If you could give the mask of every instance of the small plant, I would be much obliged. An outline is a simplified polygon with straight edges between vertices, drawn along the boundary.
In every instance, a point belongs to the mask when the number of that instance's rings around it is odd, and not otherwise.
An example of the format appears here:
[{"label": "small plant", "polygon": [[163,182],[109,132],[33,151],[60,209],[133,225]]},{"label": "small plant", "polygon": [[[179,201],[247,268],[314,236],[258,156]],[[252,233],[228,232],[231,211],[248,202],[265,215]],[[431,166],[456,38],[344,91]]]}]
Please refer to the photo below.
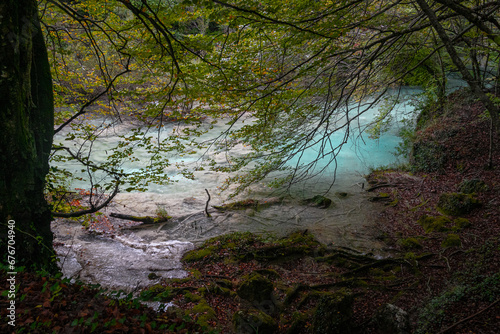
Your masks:
[{"label": "small plant", "polygon": [[156,212],[156,216],[159,218],[164,218],[169,219],[170,217],[168,214],[167,210],[164,204],[156,204],[157,207]]}]

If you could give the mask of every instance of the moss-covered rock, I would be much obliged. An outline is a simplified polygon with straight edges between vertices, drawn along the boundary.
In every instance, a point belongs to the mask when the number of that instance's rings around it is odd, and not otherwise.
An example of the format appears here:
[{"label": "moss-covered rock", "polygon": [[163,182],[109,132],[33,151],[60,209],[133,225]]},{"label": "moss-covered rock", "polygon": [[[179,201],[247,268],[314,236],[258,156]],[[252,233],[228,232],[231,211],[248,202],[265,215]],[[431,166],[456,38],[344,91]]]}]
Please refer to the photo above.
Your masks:
[{"label": "moss-covered rock", "polygon": [[453,229],[458,231],[459,230],[469,227],[471,224],[471,223],[468,219],[459,217],[459,218],[454,219],[453,224],[454,222],[455,227]]},{"label": "moss-covered rock", "polygon": [[349,197],[350,195],[349,193],[345,192],[336,192],[335,194],[337,198],[341,198],[340,199]]},{"label": "moss-covered rock", "polygon": [[194,262],[203,261],[210,262],[218,260],[223,257],[229,260],[234,256],[238,257],[239,253],[245,253],[246,248],[252,248],[257,243],[262,242],[261,238],[249,232],[236,232],[212,238],[204,242],[203,245],[194,250],[185,253],[183,259],[184,262]]},{"label": "moss-covered rock", "polygon": [[320,195],[317,195],[309,199],[304,200],[303,203],[311,206],[320,208],[325,209],[331,206],[332,202],[332,200],[324,196]]},{"label": "moss-covered rock", "polygon": [[244,281],[240,285],[237,290],[237,293],[241,298],[251,302],[257,303],[261,303],[265,301],[272,301],[273,297],[272,295],[274,287],[273,283],[267,278],[256,272],[252,272],[252,273],[244,277]]},{"label": "moss-covered rock", "polygon": [[458,187],[458,191],[462,193],[469,194],[482,192],[488,190],[488,187],[484,181],[477,179],[471,179],[469,180],[463,180]]},{"label": "moss-covered rock", "polygon": [[256,251],[252,253],[253,258],[259,261],[263,261],[277,263],[283,262],[307,255],[321,255],[325,253],[326,247],[317,241],[313,235],[305,231],[303,232],[295,232],[283,238],[271,242]]},{"label": "moss-covered rock", "polygon": [[439,232],[444,232],[448,230],[449,229],[445,225],[451,223],[451,219],[445,216],[431,216],[423,215],[417,221],[419,225],[421,225],[426,233]]},{"label": "moss-covered rock", "polygon": [[443,241],[441,245],[443,248],[456,247],[460,247],[461,245],[461,241],[459,235],[455,234],[448,234],[446,238]]},{"label": "moss-covered rock", "polygon": [[237,312],[233,315],[233,325],[236,333],[245,334],[252,334],[256,333],[263,334],[272,334],[276,332],[278,328],[276,321],[272,317],[261,311],[256,309],[248,309],[246,310],[241,310]]},{"label": "moss-covered rock", "polygon": [[302,313],[298,312],[294,312],[292,315],[291,321],[290,322],[290,326],[287,331],[287,334],[300,334],[306,332],[307,321],[309,317],[309,314]]},{"label": "moss-covered rock", "polygon": [[200,249],[193,250],[186,253],[183,258],[183,261],[188,262],[193,262],[202,260],[210,256],[212,252],[213,249],[207,248],[198,248]]},{"label": "moss-covered rock", "polygon": [[353,304],[354,298],[348,289],[342,289],[334,293],[328,294],[321,297],[313,316],[313,333],[317,334],[334,333],[350,333],[352,329]]},{"label": "moss-covered rock", "polygon": [[186,292],[184,295],[185,300],[189,302],[198,302],[202,300],[202,297],[198,295],[194,294],[190,292]]},{"label": "moss-covered rock", "polygon": [[437,208],[441,213],[452,216],[458,216],[470,213],[474,209],[480,206],[479,200],[475,198],[475,196],[471,194],[457,193],[445,193],[441,194],[437,204]]},{"label": "moss-covered rock", "polygon": [[422,246],[420,240],[420,239],[412,237],[408,237],[410,238],[400,239],[398,242],[399,245],[405,249],[413,249],[422,248]]},{"label": "moss-covered rock", "polygon": [[411,333],[410,323],[408,313],[396,306],[391,304],[387,304],[380,309],[377,313],[375,317],[375,321],[377,325],[380,332],[388,334],[407,334]]},{"label": "moss-covered rock", "polygon": [[148,279],[153,280],[155,280],[161,278],[161,276],[158,276],[156,273],[152,272],[148,274]]},{"label": "moss-covered rock", "polygon": [[209,327],[210,327],[209,321],[211,320],[215,320],[216,318],[216,313],[208,304],[205,299],[201,299],[201,301],[190,310],[186,310],[186,315],[190,315],[195,317],[196,319],[196,323],[202,326]]}]

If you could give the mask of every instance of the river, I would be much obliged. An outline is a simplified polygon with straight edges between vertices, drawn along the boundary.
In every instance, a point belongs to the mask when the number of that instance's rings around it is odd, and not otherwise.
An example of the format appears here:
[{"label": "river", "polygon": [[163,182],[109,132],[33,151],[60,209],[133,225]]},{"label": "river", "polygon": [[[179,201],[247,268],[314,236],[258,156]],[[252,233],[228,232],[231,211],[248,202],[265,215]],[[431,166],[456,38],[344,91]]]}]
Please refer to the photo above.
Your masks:
[{"label": "river", "polygon": [[[114,212],[139,216],[154,216],[160,210],[174,217],[164,224],[148,227],[138,227],[125,221],[108,217],[103,225],[86,231],[77,223],[61,219],[54,221],[52,227],[63,272],[68,277],[102,285],[106,288],[134,291],[157,282],[162,278],[186,276],[180,262],[181,255],[209,238],[230,232],[247,231],[258,233],[269,233],[280,236],[298,229],[311,231],[323,244],[351,247],[364,252],[381,253],[382,246],[373,237],[377,233],[372,225],[379,208],[369,201],[363,189],[365,175],[373,168],[400,163],[393,153],[400,140],[398,136],[401,119],[411,114],[412,108],[408,100],[404,100],[393,110],[394,125],[377,140],[353,133],[337,157],[338,166],[328,168],[319,176],[298,184],[293,188],[292,195],[278,201],[276,192],[261,183],[250,188],[235,199],[255,199],[274,203],[263,208],[248,208],[244,210],[220,212],[211,208],[211,217],[206,217],[203,212],[207,201],[206,188],[211,194],[210,205],[221,205],[227,201],[227,193],[220,194],[217,190],[227,175],[206,170],[194,171],[194,180],[186,179],[177,174],[175,165],[164,170],[178,182],[160,186],[151,183],[145,192],[119,193],[109,207],[101,211],[106,215]],[[92,160],[104,161],[124,131],[130,131],[130,124],[118,124],[101,139],[92,143]],[[327,210],[303,204],[302,199],[321,193],[334,201]],[[122,166],[127,171],[139,170],[148,159],[146,150],[138,148],[133,152],[137,159]],[[198,167],[207,151],[200,150],[195,153],[179,159],[194,170]],[[84,181],[77,181],[70,185],[76,188],[86,188],[85,175],[78,166],[66,166]],[[220,123],[203,136],[202,141],[218,135],[227,125]],[[360,124],[365,125],[372,120],[378,109],[374,108],[360,118]],[[236,147],[231,153],[235,155],[242,155],[249,150],[241,145]],[[305,160],[316,157],[315,147],[305,154]],[[67,133],[63,131],[54,141],[66,144],[63,139]],[[419,90],[407,88],[403,90],[405,95],[413,94]],[[164,131],[170,132],[174,129],[167,124]],[[331,181],[335,175],[335,184],[330,188]],[[331,140],[342,140],[343,135]]]}]

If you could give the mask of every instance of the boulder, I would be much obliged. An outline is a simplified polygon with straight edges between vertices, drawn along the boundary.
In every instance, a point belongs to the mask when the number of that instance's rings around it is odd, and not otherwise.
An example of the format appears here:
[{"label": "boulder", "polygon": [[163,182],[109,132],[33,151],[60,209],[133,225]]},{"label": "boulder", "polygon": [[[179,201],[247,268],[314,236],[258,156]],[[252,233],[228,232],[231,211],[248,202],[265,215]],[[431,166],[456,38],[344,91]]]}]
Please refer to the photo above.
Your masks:
[{"label": "boulder", "polygon": [[304,203],[314,207],[325,209],[331,206],[332,202],[332,200],[324,196],[320,195],[317,195],[313,197],[304,201]]},{"label": "boulder", "polygon": [[274,287],[272,282],[267,278],[257,272],[253,272],[246,276],[244,280],[237,289],[237,293],[239,297],[246,300],[257,304],[274,300],[272,295]]},{"label": "boulder", "polygon": [[318,334],[340,333],[345,334],[352,333],[352,328],[353,304],[354,298],[348,289],[342,289],[334,293],[327,294],[321,297],[313,316],[313,333]]},{"label": "boulder", "polygon": [[387,304],[375,315],[375,321],[380,332],[387,334],[411,334],[409,317],[407,312],[396,306],[391,304]]},{"label": "boulder", "polygon": [[437,204],[437,209],[444,214],[452,216],[458,216],[470,213],[474,209],[480,206],[480,202],[475,196],[471,194],[459,193],[444,193],[441,194]]},{"label": "boulder", "polygon": [[276,321],[272,317],[261,311],[256,309],[246,309],[236,312],[233,316],[233,325],[236,333],[243,334],[251,334],[255,333],[264,334],[272,334],[276,332],[278,328]]},{"label": "boulder", "polygon": [[488,189],[488,187],[484,181],[477,179],[472,179],[468,180],[464,180],[459,184],[458,188],[459,192],[463,193],[468,194],[476,193],[489,190]]}]

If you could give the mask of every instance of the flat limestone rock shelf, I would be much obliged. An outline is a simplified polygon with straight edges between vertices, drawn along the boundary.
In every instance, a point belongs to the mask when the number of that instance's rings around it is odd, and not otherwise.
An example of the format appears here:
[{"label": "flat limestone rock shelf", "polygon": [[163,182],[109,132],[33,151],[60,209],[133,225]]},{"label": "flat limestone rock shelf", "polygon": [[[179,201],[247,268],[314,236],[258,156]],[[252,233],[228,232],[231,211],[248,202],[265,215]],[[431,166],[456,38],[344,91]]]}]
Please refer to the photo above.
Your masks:
[{"label": "flat limestone rock shelf", "polygon": [[107,234],[99,235],[83,230],[80,224],[65,220],[59,220],[52,223],[52,228],[55,238],[55,249],[58,255],[60,266],[65,277],[76,279],[92,284],[99,284],[104,288],[115,290],[123,290],[129,292],[157,283],[160,278],[182,278],[188,274],[183,270],[180,260],[185,252],[194,248],[192,242],[162,239],[155,242],[146,241],[136,236],[132,233],[128,235],[122,234]]},{"label": "flat limestone rock shelf", "polygon": [[366,253],[383,254],[382,245],[375,238],[377,232],[374,227],[374,218],[381,209],[379,205],[370,202],[366,193],[356,190],[345,196],[330,196],[333,202],[329,208],[325,209],[306,205],[300,200],[285,200],[267,205],[222,211],[210,209],[211,217],[207,217],[204,213],[205,200],[190,198],[170,202],[156,194],[142,193],[128,194],[119,198],[107,211],[112,212],[119,207],[127,214],[146,216],[154,216],[156,207],[161,207],[174,217],[166,222],[133,228],[138,223],[131,224],[119,219],[109,218],[109,225],[105,233],[99,232],[98,227],[86,231],[78,222],[61,219],[54,221],[52,227],[55,237],[56,250],[65,276],[114,290],[132,291],[155,284],[162,278],[181,278],[187,275],[180,261],[184,253],[210,238],[232,232],[250,232],[260,234],[269,233],[278,236],[284,236],[296,230],[307,230],[323,244],[350,247]]}]

